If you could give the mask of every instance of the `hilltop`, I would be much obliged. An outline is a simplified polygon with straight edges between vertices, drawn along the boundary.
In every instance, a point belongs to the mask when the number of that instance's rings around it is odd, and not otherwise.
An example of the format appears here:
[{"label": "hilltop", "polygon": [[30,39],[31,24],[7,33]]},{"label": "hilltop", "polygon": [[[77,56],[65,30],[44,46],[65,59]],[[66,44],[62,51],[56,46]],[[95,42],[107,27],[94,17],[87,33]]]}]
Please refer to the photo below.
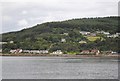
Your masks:
[{"label": "hilltop", "polygon": [[[37,24],[37,25],[30,28],[24,29],[20,31],[15,32],[11,32],[2,34],[2,41],[8,43],[3,44],[3,52],[9,52],[10,49],[16,49],[18,48],[28,50],[28,49],[41,50],[48,50],[52,52],[53,51],[57,50],[61,50],[64,52],[80,52],[81,50],[92,49],[98,49],[103,51],[105,50],[109,50],[118,51],[118,45],[119,37],[114,37],[118,31],[118,17],[103,17],[101,18],[89,18],[73,19],[64,21],[56,22],[48,22],[40,24]],[[110,36],[114,36],[112,37],[108,37],[108,35]],[[90,33],[88,34],[83,34],[85,33]],[[110,34],[105,34],[105,33],[109,33]],[[104,33],[99,33],[102,32]],[[84,33],[81,33],[82,32]]]}]

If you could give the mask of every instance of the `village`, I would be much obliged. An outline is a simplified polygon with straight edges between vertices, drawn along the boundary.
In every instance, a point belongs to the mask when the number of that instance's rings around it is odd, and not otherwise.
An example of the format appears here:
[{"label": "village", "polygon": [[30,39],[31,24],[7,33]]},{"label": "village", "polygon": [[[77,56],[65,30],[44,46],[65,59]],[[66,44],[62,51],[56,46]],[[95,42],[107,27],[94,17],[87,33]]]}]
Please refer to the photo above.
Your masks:
[{"label": "village", "polygon": [[[21,53],[26,54],[36,54],[51,55],[60,55],[69,54],[67,55],[72,54],[68,52],[67,53],[62,51],[63,50],[59,50],[59,49],[55,51],[51,52],[48,50],[50,49],[46,50],[32,50],[28,49],[28,50],[18,48],[16,49],[11,49],[9,52],[9,54],[23,54]],[[95,48],[93,49],[88,49],[90,50],[86,49],[88,50],[82,50],[76,53],[72,53],[74,55],[108,55],[117,54],[117,52],[115,51],[110,50],[104,51],[99,50]],[[108,33],[110,32],[101,31],[91,32],[93,33],[86,31],[79,31],[79,33],[86,37],[95,37],[99,34],[102,34],[109,38],[115,38],[119,36],[120,34],[120,33],[112,34]],[[82,40],[78,42],[81,44],[84,44],[88,42],[86,41]],[[66,39],[62,38],[61,41],[62,42],[64,43],[67,42]],[[7,42],[0,42],[0,45],[9,43]],[[68,33],[65,33],[60,35],[66,35],[67,37]],[[11,44],[15,42],[13,41],[9,41],[10,44],[11,42]],[[0,49],[0,53],[2,53],[2,49]],[[73,51],[75,50],[70,50]]]},{"label": "village", "polygon": [[[54,56],[58,56],[71,55],[77,55],[75,56],[84,55],[82,56],[86,55],[93,56],[91,55],[98,56],[105,55],[109,56],[112,55],[110,56],[114,55],[118,55],[118,53],[113,51],[101,51],[96,49],[86,50],[82,50],[82,51],[78,53],[68,54],[70,53],[66,54],[67,53],[60,51],[62,50],[58,50],[51,52],[50,52],[47,50],[29,50],[17,49],[14,49],[10,50],[11,51],[7,54],[3,54],[3,56],[9,55],[13,55],[17,56],[21,55],[25,56],[23,55],[28,55],[29,57],[29,55],[33,56],[31,55],[36,56],[34,55],[41,56],[47,56],[51,55]],[[0,52],[2,51],[1,49]]]}]

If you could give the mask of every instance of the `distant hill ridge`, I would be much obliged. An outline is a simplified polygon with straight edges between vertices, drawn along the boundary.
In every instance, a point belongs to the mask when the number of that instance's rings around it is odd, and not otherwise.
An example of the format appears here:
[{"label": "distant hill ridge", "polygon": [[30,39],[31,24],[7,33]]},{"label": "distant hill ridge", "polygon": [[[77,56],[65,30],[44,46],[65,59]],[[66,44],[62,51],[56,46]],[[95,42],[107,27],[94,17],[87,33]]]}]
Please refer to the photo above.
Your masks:
[{"label": "distant hill ridge", "polygon": [[[81,29],[83,28],[83,30],[87,30],[82,27],[88,27],[86,26],[89,25],[91,25],[89,27],[92,25],[93,26],[97,29],[100,29],[108,31],[113,31],[111,30],[107,30],[109,29],[104,28],[106,27],[110,29],[111,28],[113,27],[109,27],[109,26],[113,25],[112,26],[114,25],[115,26],[119,25],[118,24],[118,18],[120,17],[116,16],[112,16],[110,17],[102,17],[90,18],[86,18],[74,19],[62,21],[52,22],[48,22],[40,24],[37,24],[37,25],[30,28],[24,29],[20,31],[23,31],[29,29],[31,29],[35,27],[42,26],[42,25],[51,26],[49,27],[53,26],[53,27],[58,25],[59,26],[60,24],[60,27],[65,27],[62,25],[67,25],[71,27],[71,26]],[[106,26],[103,28],[102,26],[102,28],[98,28],[97,25],[101,26],[106,25],[108,24],[110,25],[108,26]],[[10,33],[15,33],[13,32],[7,32]],[[17,32],[21,32],[19,31],[14,31]],[[75,27],[77,26],[81,26],[79,27]],[[87,24],[88,25],[84,25],[86,24]],[[6,34],[8,33],[3,33]],[[75,24],[76,26],[74,26]],[[89,29],[88,31],[90,31]]]}]

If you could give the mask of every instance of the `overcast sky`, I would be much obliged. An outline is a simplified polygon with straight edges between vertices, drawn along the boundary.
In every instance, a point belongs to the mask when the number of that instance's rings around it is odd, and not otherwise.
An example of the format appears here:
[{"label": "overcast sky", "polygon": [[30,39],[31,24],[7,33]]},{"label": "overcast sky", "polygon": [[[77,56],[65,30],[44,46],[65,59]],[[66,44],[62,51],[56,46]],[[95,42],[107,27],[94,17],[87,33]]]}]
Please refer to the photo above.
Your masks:
[{"label": "overcast sky", "polygon": [[66,20],[74,18],[94,17],[100,17],[113,16],[117,16],[118,14],[118,1],[120,0],[2,0],[1,4],[0,5],[2,9],[2,12],[0,8],[0,10],[2,13],[2,31],[0,33],[2,32],[2,33],[21,30],[22,29],[31,27],[37,24],[39,24],[45,22],[57,21]]}]

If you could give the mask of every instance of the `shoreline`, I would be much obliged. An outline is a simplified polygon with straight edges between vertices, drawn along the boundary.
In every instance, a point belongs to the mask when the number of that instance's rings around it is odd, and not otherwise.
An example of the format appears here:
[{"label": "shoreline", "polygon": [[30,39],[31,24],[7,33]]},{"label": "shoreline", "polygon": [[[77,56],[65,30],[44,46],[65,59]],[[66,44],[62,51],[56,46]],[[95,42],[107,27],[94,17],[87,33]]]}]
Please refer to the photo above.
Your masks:
[{"label": "shoreline", "polygon": [[111,55],[69,55],[67,54],[57,55],[43,54],[0,54],[0,56],[19,56],[17,57],[23,56],[27,57],[28,56],[33,57],[37,56],[38,57],[60,57],[73,58],[83,58],[81,57],[90,58],[88,57],[95,58],[120,58],[120,55],[119,54]]}]

